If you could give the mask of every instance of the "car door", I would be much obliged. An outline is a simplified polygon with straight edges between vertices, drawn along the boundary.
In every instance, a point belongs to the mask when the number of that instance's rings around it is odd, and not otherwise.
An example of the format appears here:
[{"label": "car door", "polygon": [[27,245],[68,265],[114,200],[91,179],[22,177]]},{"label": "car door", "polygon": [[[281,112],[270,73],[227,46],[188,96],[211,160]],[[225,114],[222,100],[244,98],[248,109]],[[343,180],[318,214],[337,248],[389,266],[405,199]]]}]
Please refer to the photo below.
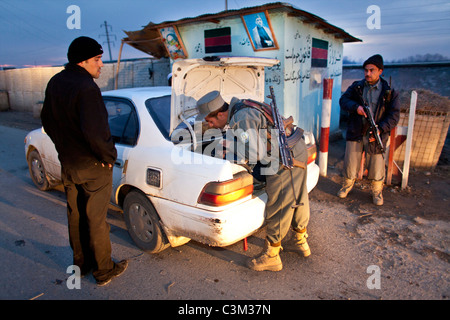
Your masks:
[{"label": "car door", "polygon": [[115,195],[118,188],[122,183],[127,171],[128,159],[131,149],[136,146],[139,132],[139,124],[135,108],[132,102],[126,99],[111,97],[103,97],[108,114],[108,120],[113,140],[114,140],[117,151],[117,159],[113,168],[113,185],[111,199],[112,203],[116,203]]}]

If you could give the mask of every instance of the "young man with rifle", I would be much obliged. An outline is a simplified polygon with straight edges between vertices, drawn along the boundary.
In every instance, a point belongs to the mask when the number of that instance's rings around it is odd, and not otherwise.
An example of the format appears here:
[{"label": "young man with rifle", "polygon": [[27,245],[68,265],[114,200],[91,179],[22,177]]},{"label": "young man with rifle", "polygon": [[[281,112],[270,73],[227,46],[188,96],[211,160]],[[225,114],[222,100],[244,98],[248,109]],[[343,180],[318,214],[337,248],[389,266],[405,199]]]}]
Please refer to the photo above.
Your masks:
[{"label": "young man with rifle", "polygon": [[[197,120],[205,120],[211,128],[227,129],[226,150],[237,154],[236,162],[243,164],[252,170],[252,174],[259,180],[265,180],[268,199],[266,206],[266,238],[264,247],[261,253],[248,261],[248,267],[257,271],[269,270],[279,272],[282,268],[282,263],[279,255],[281,248],[281,241],[292,226],[294,235],[284,247],[288,251],[296,252],[302,256],[308,257],[311,252],[306,240],[307,236],[306,229],[310,216],[309,201],[306,183],[307,171],[306,167],[307,157],[307,150],[301,129],[292,125],[292,117],[286,120],[281,117],[276,106],[275,98],[271,87],[272,106],[252,100],[240,100],[234,97],[229,104],[224,101],[218,91],[209,92],[196,103],[199,113]],[[235,142],[237,146],[233,149],[229,147]],[[254,164],[251,159],[258,160]]]},{"label": "young man with rifle", "polygon": [[381,76],[384,68],[383,57],[377,54],[367,59],[363,64],[365,79],[353,83],[340,98],[341,109],[349,113],[346,137],[346,148],[344,164],[344,181],[342,187],[338,192],[338,197],[345,198],[353,187],[356,178],[360,169],[363,151],[365,153],[368,172],[368,178],[371,182],[372,196],[374,205],[383,205],[382,189],[385,177],[385,162],[384,157],[385,147],[391,131],[398,123],[400,115],[400,108],[397,94]]}]

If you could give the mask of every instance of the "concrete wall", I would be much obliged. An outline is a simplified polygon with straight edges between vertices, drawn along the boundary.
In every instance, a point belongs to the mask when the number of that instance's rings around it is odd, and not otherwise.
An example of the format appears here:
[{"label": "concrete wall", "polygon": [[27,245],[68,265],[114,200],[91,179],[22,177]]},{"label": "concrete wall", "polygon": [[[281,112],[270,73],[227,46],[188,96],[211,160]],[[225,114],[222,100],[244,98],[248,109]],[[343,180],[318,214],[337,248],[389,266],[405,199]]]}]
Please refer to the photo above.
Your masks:
[{"label": "concrete wall", "polygon": [[[44,100],[46,86],[51,77],[65,68],[64,67],[44,67],[4,70],[0,71],[0,110],[9,110],[33,112],[39,102]],[[134,60],[121,61],[120,66],[118,80],[118,88],[140,87],[147,86],[162,86],[167,85],[167,75],[171,72],[169,59],[163,59],[158,60],[150,59],[138,59]],[[117,67],[117,63],[105,63],[100,78],[95,80],[102,91],[113,90],[115,86],[115,78]]]},{"label": "concrete wall", "polygon": [[[391,77],[392,87],[398,90],[404,89],[409,90],[420,88],[429,90],[443,96],[450,97],[450,86],[448,85],[450,82],[450,62],[445,62],[439,63],[422,63],[408,64],[386,65],[382,75],[388,82]],[[342,91],[345,91],[352,82],[364,78],[362,66],[343,66],[343,76]]]}]

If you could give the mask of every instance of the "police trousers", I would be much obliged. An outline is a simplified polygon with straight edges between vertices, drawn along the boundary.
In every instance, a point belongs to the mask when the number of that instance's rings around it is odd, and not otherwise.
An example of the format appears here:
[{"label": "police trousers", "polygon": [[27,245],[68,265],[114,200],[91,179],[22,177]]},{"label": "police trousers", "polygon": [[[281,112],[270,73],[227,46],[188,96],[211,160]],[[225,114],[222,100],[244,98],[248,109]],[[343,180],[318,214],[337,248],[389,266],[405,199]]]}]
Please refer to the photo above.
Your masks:
[{"label": "police trousers", "polygon": [[[291,170],[280,167],[277,173],[266,177],[266,192],[268,196],[268,201],[266,205],[266,237],[269,242],[274,243],[280,242],[286,235],[290,227],[294,229],[301,230],[305,229],[308,224],[310,216],[309,198],[307,187],[307,168],[294,167]],[[307,150],[304,140],[301,139],[293,148],[293,155],[296,159],[305,163],[307,162]],[[297,208],[292,207],[297,202],[301,204]],[[294,188],[292,187],[293,182]]]},{"label": "police trousers", "polygon": [[[360,170],[363,151],[368,149],[364,147],[368,143],[365,141],[346,141],[346,147],[344,163],[344,177],[348,179],[356,179]],[[366,150],[365,154],[365,165],[368,170],[368,180],[380,181],[384,180],[385,176],[385,162],[382,154],[369,154]]]},{"label": "police trousers", "polygon": [[69,237],[70,245],[73,251],[73,263],[80,267],[81,271],[89,271],[92,267],[94,278],[100,278],[113,269],[114,264],[111,258],[110,227],[106,220],[107,213],[111,195],[112,187],[112,168],[104,167],[99,163],[93,163],[86,168],[80,169],[62,168],[62,179],[64,186],[67,199],[67,210]]}]

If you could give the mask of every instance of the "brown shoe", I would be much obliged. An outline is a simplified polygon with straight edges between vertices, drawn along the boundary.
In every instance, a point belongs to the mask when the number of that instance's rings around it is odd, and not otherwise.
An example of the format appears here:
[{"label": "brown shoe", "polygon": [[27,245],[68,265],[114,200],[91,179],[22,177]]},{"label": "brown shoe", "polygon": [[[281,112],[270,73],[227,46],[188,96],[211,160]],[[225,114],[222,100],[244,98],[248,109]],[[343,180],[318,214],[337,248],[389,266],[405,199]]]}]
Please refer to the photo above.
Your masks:
[{"label": "brown shoe", "polygon": [[307,258],[310,254],[311,256],[311,251],[306,239],[307,239],[308,236],[306,232],[299,232],[293,231],[294,234],[291,239],[289,239],[284,247],[286,252],[295,252]]},{"label": "brown shoe", "polygon": [[282,271],[282,263],[280,258],[279,253],[282,248],[281,246],[271,246],[269,242],[266,239],[264,247],[261,253],[257,257],[252,258],[248,261],[247,266],[251,269],[257,271]]},{"label": "brown shoe", "polygon": [[128,261],[127,260],[123,260],[117,263],[114,263],[114,266],[111,272],[104,276],[101,280],[97,279],[96,279],[98,287],[99,286],[104,286],[109,283],[110,283],[112,279],[119,276],[126,270],[128,265]]},{"label": "brown shoe", "polygon": [[350,179],[344,178],[344,181],[342,186],[340,190],[338,191],[337,196],[340,198],[346,198],[348,194],[352,189],[354,185],[355,180],[354,179]]},{"label": "brown shoe", "polygon": [[383,198],[382,194],[383,186],[384,181],[372,181],[371,183],[373,202],[373,204],[379,206],[383,205]]}]

